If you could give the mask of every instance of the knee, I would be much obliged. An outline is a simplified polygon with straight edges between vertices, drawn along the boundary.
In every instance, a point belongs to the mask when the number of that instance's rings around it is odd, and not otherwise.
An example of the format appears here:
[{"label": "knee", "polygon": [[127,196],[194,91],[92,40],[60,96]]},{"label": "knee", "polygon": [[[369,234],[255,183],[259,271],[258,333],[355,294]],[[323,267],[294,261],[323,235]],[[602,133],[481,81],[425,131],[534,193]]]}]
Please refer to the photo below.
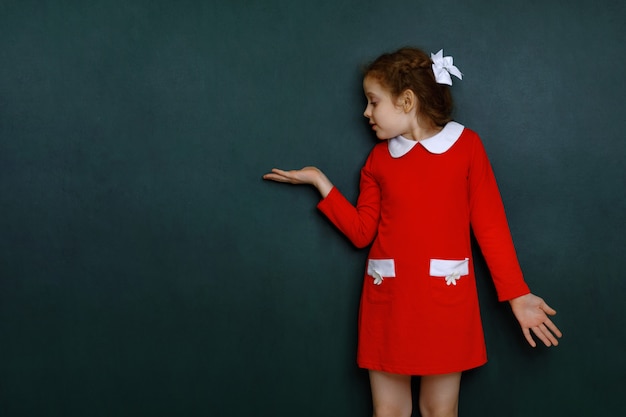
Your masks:
[{"label": "knee", "polygon": [[402,406],[397,404],[379,404],[374,407],[374,413],[373,417],[411,417],[412,409],[411,405],[406,405]]},{"label": "knee", "polygon": [[458,417],[458,407],[457,403],[453,404],[431,404],[423,402],[420,402],[420,412],[422,417]]}]

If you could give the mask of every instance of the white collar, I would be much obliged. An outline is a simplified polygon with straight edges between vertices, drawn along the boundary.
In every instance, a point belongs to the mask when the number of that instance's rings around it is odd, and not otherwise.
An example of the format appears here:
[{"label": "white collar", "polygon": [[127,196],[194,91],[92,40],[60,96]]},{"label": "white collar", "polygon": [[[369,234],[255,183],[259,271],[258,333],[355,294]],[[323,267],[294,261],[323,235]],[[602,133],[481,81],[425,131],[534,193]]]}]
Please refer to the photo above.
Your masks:
[{"label": "white collar", "polygon": [[458,139],[464,130],[464,126],[456,122],[450,122],[445,125],[443,129],[435,135],[429,138],[420,141],[416,141],[404,138],[403,136],[398,136],[389,140],[388,143],[388,148],[390,153],[393,158],[397,158],[401,157],[407,153],[418,143],[422,145],[425,149],[434,154],[440,154],[444,153],[451,148]]}]

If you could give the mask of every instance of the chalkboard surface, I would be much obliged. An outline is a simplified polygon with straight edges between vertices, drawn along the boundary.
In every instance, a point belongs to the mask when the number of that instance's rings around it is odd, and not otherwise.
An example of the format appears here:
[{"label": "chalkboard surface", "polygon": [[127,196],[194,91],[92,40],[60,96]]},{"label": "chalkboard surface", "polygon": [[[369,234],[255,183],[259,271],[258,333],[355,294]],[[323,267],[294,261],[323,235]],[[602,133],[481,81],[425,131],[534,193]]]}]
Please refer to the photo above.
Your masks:
[{"label": "chalkboard surface", "polygon": [[362,116],[361,67],[379,54],[408,44],[453,56],[465,79],[454,84],[455,119],[480,133],[496,171],[522,267],[530,287],[559,311],[555,320],[565,334],[558,349],[528,348],[506,304],[498,304],[485,264],[478,258],[479,289],[490,363],[463,376],[461,416],[618,416],[626,410],[626,316],[623,312],[626,196],[625,189],[626,5],[623,1],[487,1],[346,0],[301,2],[288,0],[156,1],[22,1],[0,1],[0,416],[365,416],[371,414],[367,373],[356,366],[356,322],[365,251],[354,248],[315,208],[318,197],[313,189],[265,182],[260,177],[272,167],[320,166],[352,202],[357,198],[359,170],[375,140]]}]

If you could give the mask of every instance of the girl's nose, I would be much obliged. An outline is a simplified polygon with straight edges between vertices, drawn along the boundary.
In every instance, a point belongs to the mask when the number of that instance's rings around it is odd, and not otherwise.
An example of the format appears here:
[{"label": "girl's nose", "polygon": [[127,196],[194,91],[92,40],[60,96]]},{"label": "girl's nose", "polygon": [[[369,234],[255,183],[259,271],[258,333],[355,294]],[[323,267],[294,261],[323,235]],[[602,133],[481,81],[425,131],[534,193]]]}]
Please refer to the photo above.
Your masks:
[{"label": "girl's nose", "polygon": [[371,113],[370,113],[369,109],[369,105],[367,106],[366,107],[364,111],[363,116],[367,118],[370,118]]}]

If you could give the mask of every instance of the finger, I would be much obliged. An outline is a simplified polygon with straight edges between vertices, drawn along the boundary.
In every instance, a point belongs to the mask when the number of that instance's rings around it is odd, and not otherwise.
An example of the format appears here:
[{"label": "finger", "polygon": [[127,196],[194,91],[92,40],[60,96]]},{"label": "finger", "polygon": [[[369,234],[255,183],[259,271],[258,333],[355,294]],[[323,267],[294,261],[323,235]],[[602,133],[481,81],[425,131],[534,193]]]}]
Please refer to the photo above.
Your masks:
[{"label": "finger", "polygon": [[263,176],[263,179],[281,182],[287,182],[288,180],[283,176],[276,174],[272,173],[268,173]]},{"label": "finger", "polygon": [[268,174],[263,178],[265,179],[283,183],[294,184],[298,184],[301,182],[299,182],[293,178],[280,175],[276,174]]},{"label": "finger", "polygon": [[270,177],[268,176],[276,175],[277,168],[276,170],[276,168],[272,168],[269,172],[263,175],[263,178]]},{"label": "finger", "polygon": [[544,302],[542,302],[542,304],[540,306],[541,309],[547,314],[551,316],[556,315],[556,311]]},{"label": "finger", "polygon": [[540,326],[536,326],[538,327],[533,327],[533,332],[538,339],[542,341],[544,345],[549,346],[550,346],[550,339],[544,334],[543,333]]},{"label": "finger", "polygon": [[288,177],[290,172],[276,168],[273,168],[271,171],[272,174],[277,175],[283,177]]},{"label": "finger", "polygon": [[523,333],[527,341],[533,348],[536,347],[536,343],[532,337],[530,332],[528,328],[523,328]]},{"label": "finger", "polygon": [[550,345],[547,346],[553,345],[551,346],[556,346],[558,345],[558,341],[554,334],[547,328],[545,324],[541,324],[539,327],[544,336],[549,340],[550,344]]},{"label": "finger", "polygon": [[294,171],[287,171],[276,168],[273,168],[270,173],[265,174],[263,177],[265,179],[270,179],[275,181],[286,182],[292,182],[294,179]]},{"label": "finger", "polygon": [[558,337],[562,337],[562,333],[554,323],[549,319],[548,318],[545,322],[546,325],[551,332]]}]

